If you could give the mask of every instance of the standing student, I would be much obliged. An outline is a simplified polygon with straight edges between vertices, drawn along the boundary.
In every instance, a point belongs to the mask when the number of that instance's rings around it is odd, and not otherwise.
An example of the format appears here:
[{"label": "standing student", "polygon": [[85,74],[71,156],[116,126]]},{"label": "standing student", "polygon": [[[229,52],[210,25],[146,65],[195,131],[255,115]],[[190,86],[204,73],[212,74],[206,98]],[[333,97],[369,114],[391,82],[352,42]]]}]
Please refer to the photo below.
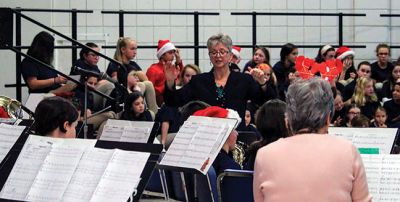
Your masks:
[{"label": "standing student", "polygon": [[296,45],[289,43],[282,45],[282,47],[280,53],[280,61],[279,61],[273,66],[273,70],[276,76],[277,80],[278,93],[279,97],[281,100],[285,100],[285,94],[289,85],[290,85],[295,78],[295,67],[294,67],[296,59],[298,55],[298,49]]},{"label": "standing student", "polygon": [[382,87],[384,81],[389,79],[391,74],[394,67],[390,60],[390,47],[386,44],[382,43],[377,45],[375,52],[377,57],[377,61],[371,64],[371,78],[375,80],[375,86],[379,91],[383,88]]}]

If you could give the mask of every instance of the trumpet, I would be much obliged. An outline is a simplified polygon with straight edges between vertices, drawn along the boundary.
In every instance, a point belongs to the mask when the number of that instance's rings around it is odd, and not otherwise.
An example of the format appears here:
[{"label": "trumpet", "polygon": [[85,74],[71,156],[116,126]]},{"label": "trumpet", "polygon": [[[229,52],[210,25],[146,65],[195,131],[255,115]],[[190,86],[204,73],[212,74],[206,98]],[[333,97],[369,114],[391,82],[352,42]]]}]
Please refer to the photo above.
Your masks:
[{"label": "trumpet", "polygon": [[4,107],[3,108],[7,113],[10,119],[17,119],[22,117],[22,104],[18,101],[5,96],[0,96],[0,107]]}]

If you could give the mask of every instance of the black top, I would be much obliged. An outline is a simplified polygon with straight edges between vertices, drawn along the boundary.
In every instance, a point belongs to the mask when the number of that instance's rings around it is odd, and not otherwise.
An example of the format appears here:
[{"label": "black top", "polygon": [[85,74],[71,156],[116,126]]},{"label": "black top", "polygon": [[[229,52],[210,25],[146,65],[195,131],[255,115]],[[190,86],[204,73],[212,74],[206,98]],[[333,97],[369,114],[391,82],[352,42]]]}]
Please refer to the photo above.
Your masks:
[{"label": "black top", "polygon": [[[138,64],[134,61],[130,61],[128,65],[127,63],[125,66],[127,69],[127,73],[128,73],[133,70],[137,71],[141,71],[142,70]],[[113,62],[110,62],[107,68],[107,69],[106,73],[111,77],[113,72],[118,72],[119,66],[119,65]]]},{"label": "black top", "polygon": [[133,115],[134,114],[130,111],[123,111],[123,112],[120,119],[122,120],[137,121],[153,121],[153,119],[150,112],[147,110],[144,111],[144,112],[137,117]]},{"label": "black top", "polygon": [[273,66],[273,70],[276,77],[277,81],[278,94],[281,100],[285,101],[286,97],[285,94],[287,90],[289,85],[290,85],[290,81],[288,80],[288,76],[290,72],[294,72],[296,71],[293,63],[289,68],[287,68],[285,67],[283,62],[281,61],[279,61]]},{"label": "black top", "polygon": [[[57,72],[47,68],[47,67],[33,61],[28,58],[24,58],[21,64],[21,71],[23,78],[25,81],[25,83],[27,83],[27,79],[31,77],[36,77],[38,81],[39,80],[43,80],[57,77]],[[28,84],[29,93],[47,93],[52,90],[54,90],[62,86],[54,83],[52,86],[40,89],[34,89],[36,90],[31,89]]]},{"label": "black top", "polygon": [[382,86],[381,93],[381,97],[384,98],[392,98],[392,85],[390,81],[391,80],[388,80],[384,81]]},{"label": "black top", "polygon": [[95,72],[100,73],[100,71],[97,65],[92,65],[88,64],[81,59],[77,59],[79,60],[75,61],[74,65],[71,69],[70,74],[73,75],[80,75],[80,73],[76,71],[74,71],[74,67],[76,66],[81,68],[87,70]]},{"label": "black top", "polygon": [[238,112],[243,121],[240,123],[239,130],[245,127],[244,120],[247,101],[250,100],[260,105],[264,103],[266,99],[266,94],[250,75],[231,71],[225,86],[222,88],[216,86],[213,71],[212,69],[210,72],[194,75],[189,83],[178,90],[169,90],[167,86],[165,88],[164,97],[166,106],[173,106],[178,107],[183,105],[190,101],[199,100],[207,103],[212,106],[218,106],[235,110]]},{"label": "black top", "polygon": [[233,158],[228,155],[225,151],[221,149],[221,151],[220,151],[212,165],[214,168],[216,172],[217,176],[222,173],[227,169],[234,169],[241,170],[241,169],[240,165],[233,160]]},{"label": "black top", "polygon": [[382,82],[388,79],[389,79],[390,76],[394,67],[392,63],[388,62],[386,67],[385,69],[381,69],[379,66],[377,61],[371,64],[371,78],[377,81],[378,82]]},{"label": "black top", "polygon": [[344,87],[343,98],[343,102],[345,102],[351,98],[353,96],[356,85],[356,80],[353,80]]},{"label": "black top", "polygon": [[396,104],[393,99],[384,103],[383,107],[384,107],[387,113],[387,123],[390,125],[388,126],[396,124],[397,126],[400,122],[400,119],[396,120],[398,121],[393,121],[393,119],[399,116],[400,116],[400,104]]},{"label": "black top", "polygon": [[375,101],[377,102],[366,102],[365,105],[360,107],[361,113],[362,114],[369,118],[370,120],[374,118],[374,114],[376,110],[379,106],[381,106],[379,101]]}]

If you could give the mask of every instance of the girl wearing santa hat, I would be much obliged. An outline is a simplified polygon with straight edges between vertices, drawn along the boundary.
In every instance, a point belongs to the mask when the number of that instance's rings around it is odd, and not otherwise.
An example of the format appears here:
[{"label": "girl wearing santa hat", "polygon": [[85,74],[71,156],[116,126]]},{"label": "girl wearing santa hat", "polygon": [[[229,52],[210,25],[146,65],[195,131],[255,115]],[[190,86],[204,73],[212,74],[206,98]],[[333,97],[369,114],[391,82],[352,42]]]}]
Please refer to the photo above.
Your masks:
[{"label": "girl wearing santa hat", "polygon": [[339,82],[343,84],[345,86],[355,79],[357,75],[356,70],[354,66],[354,60],[355,52],[349,48],[345,46],[340,46],[336,51],[336,58],[341,60],[343,64],[343,70],[341,74],[339,76]]},{"label": "girl wearing santa hat", "polygon": [[[162,105],[164,101],[163,95],[164,91],[164,87],[166,79],[164,75],[164,64],[170,64],[177,68],[182,69],[183,65],[180,55],[179,49],[176,48],[175,45],[168,40],[158,40],[157,54],[156,55],[159,60],[159,62],[151,65],[147,70],[146,74],[149,79],[153,84],[156,92],[156,98],[158,106]],[[173,64],[174,59],[175,59],[175,63]]]},{"label": "girl wearing santa hat", "polygon": [[[181,71],[170,63],[165,63],[165,70],[166,86],[164,96],[166,105],[171,106],[181,106],[190,101],[195,100],[203,101],[211,105],[234,109],[238,112],[241,118],[244,119],[247,101],[251,100],[258,104],[264,103],[266,96],[266,80],[262,70],[255,68],[250,71],[250,74],[244,74],[230,70],[229,65],[232,58],[232,40],[228,35],[220,33],[212,36],[208,39],[207,44],[210,60],[213,67],[210,72],[200,74],[193,76],[191,80],[188,84],[177,90],[175,85],[175,81]],[[244,122],[239,127],[241,130],[244,126]]]}]

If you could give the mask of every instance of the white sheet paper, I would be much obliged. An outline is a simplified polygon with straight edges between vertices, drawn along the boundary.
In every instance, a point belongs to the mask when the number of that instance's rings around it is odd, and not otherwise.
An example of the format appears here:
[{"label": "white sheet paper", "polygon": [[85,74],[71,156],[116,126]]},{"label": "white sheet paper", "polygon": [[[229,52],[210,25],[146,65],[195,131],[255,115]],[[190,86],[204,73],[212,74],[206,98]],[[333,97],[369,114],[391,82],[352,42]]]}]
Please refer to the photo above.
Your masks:
[{"label": "white sheet paper", "polygon": [[[29,94],[28,98],[24,106],[26,107],[33,112],[34,112],[36,108],[40,101],[44,99],[45,98],[55,96],[54,94],[50,93],[33,93]],[[30,118],[29,117],[29,113],[28,115],[25,111],[23,114],[23,118],[26,119]]]},{"label": "white sheet paper", "polygon": [[392,201],[400,201],[400,155],[371,155],[363,154],[362,156],[365,167],[367,177],[368,185],[370,192],[373,197],[373,201],[387,202]]},{"label": "white sheet paper", "polygon": [[393,145],[397,132],[397,128],[356,128],[334,127],[329,127],[329,134],[340,136],[347,139],[353,143],[357,148],[378,148],[380,154],[390,154],[391,149]]},{"label": "white sheet paper", "polygon": [[28,139],[3,189],[0,193],[1,198],[30,201],[126,201],[137,187],[140,181],[140,176],[149,157],[150,153],[94,148],[95,140],[69,139],[51,138],[31,135]]},{"label": "white sheet paper", "polygon": [[0,123],[0,162],[4,161],[3,160],[22,133],[25,128],[25,126],[19,126],[11,125]]},{"label": "white sheet paper", "polygon": [[139,143],[147,143],[149,139],[154,123],[155,122],[140,122],[121,120],[113,120],[111,119],[107,121],[99,140],[112,141],[128,142]]},{"label": "white sheet paper", "polygon": [[[225,119],[205,117],[199,117],[191,116],[180,129],[170,147],[160,163],[160,164],[164,165],[182,167],[195,169],[203,173],[206,173],[212,164],[226,140],[236,124],[237,121],[232,119]],[[210,162],[204,167],[206,161]]]}]

